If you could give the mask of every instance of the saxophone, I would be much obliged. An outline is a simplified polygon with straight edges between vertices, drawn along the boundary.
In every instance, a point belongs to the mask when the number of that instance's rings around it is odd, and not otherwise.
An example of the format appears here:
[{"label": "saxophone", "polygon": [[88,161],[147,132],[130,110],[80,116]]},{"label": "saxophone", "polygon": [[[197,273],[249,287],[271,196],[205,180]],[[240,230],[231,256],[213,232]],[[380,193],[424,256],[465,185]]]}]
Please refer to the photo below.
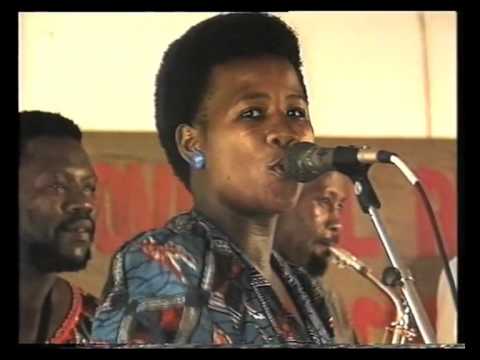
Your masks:
[{"label": "saxophone", "polygon": [[416,331],[410,328],[410,324],[413,319],[408,305],[405,298],[394,291],[389,287],[383,284],[378,278],[374,276],[370,268],[346,250],[331,246],[330,245],[329,250],[332,256],[332,262],[341,268],[347,267],[354,270],[362,276],[371,281],[377,288],[385,293],[393,304],[396,310],[396,315],[395,319],[386,329],[383,340],[383,344],[404,344],[412,341],[417,335]]}]

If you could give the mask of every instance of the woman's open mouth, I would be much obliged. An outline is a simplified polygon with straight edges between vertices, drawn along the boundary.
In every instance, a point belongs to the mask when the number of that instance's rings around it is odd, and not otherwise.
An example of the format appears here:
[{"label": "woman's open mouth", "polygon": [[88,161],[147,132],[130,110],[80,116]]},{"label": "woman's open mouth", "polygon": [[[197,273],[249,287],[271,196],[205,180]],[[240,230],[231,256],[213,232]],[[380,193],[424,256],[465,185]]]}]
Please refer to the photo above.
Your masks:
[{"label": "woman's open mouth", "polygon": [[283,164],[283,159],[279,159],[272,164],[268,166],[269,170],[275,175],[281,178],[285,178],[285,168]]}]

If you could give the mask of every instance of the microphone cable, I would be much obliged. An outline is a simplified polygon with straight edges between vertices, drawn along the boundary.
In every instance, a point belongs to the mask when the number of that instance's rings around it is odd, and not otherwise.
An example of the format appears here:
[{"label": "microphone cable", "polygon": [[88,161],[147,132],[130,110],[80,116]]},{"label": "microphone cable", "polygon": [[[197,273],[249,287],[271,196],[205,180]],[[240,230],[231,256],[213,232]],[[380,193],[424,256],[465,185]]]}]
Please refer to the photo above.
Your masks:
[{"label": "microphone cable", "polygon": [[410,183],[411,183],[418,192],[426,210],[435,235],[436,244],[444,264],[444,268],[454,302],[455,308],[458,314],[457,296],[457,292],[453,277],[453,275],[449,265],[449,261],[446,252],[444,242],[438,222],[436,220],[434,211],[428,198],[424,188],[420,181],[404,162],[396,155],[392,155],[390,158],[391,163],[397,166]]}]

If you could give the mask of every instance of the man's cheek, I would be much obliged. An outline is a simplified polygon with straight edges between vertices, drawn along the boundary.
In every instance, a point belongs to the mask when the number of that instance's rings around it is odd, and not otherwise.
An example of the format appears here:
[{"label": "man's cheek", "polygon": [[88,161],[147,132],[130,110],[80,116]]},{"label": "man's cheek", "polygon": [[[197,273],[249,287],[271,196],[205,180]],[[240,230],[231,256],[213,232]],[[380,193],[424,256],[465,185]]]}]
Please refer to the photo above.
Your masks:
[{"label": "man's cheek", "polygon": [[316,220],[318,221],[314,221],[314,227],[316,234],[317,237],[325,237],[326,228],[325,227],[324,222],[320,221]]}]

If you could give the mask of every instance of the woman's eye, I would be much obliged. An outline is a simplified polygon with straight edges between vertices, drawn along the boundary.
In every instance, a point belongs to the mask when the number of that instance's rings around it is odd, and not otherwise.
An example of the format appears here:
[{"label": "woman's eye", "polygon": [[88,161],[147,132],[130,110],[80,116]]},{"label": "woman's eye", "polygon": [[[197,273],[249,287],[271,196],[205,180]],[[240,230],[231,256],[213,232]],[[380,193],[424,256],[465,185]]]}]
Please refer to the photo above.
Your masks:
[{"label": "woman's eye", "polygon": [[296,108],[295,109],[291,109],[287,111],[287,115],[288,117],[292,117],[298,119],[306,119],[306,111],[302,109]]},{"label": "woman's eye", "polygon": [[243,112],[240,116],[241,118],[246,119],[257,119],[261,117],[263,115],[261,110],[259,109],[250,109],[250,110]]}]

